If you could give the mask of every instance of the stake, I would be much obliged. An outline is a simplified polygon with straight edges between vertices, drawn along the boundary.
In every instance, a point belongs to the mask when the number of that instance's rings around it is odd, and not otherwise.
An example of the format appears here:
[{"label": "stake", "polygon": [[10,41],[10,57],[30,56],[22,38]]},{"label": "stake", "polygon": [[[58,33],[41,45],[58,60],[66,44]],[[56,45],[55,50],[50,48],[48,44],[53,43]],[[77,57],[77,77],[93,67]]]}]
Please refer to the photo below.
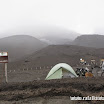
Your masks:
[{"label": "stake", "polygon": [[7,63],[5,63],[5,80],[8,84],[7,72]]}]

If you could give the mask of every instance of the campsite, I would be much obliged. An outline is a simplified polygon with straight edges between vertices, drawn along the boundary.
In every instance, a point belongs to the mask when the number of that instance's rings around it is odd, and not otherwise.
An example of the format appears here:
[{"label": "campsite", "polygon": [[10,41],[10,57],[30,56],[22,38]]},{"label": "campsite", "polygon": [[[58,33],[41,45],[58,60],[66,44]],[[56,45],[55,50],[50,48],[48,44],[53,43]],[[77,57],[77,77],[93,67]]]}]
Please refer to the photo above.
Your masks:
[{"label": "campsite", "polygon": [[[102,101],[91,100],[89,101],[72,101],[70,100],[70,96],[79,96],[83,97],[90,96],[103,96],[104,94],[104,79],[103,74],[101,77],[101,71],[102,68],[96,66],[96,62],[94,59],[90,60],[90,59],[86,61],[87,57],[88,58],[85,54],[85,58],[80,57],[76,64],[77,65],[74,65],[76,61],[72,61],[74,62],[70,64],[68,63],[63,63],[60,60],[58,61],[62,63],[58,63],[54,64],[49,62],[55,61],[58,59],[54,58],[54,60],[46,61],[41,60],[41,58],[36,61],[44,62],[44,64],[42,63],[35,63],[34,59],[37,60],[36,54],[38,54],[39,58],[39,54],[43,55],[43,54],[42,49],[40,52],[36,53],[35,54],[35,58],[34,58],[32,53],[32,57],[27,58],[23,58],[21,61],[17,61],[8,63],[8,83],[5,83],[5,75],[3,74],[0,75],[1,79],[0,90],[0,104],[54,104],[64,104],[62,103],[69,104],[103,104],[104,102]],[[93,76],[89,77],[89,74],[87,78],[85,75],[85,72],[83,76],[83,68],[86,70],[91,70],[91,73],[93,73]],[[71,53],[71,48],[72,49],[76,48],[78,46],[66,46],[67,50],[69,49],[70,51],[65,51],[65,46],[63,52],[67,52],[73,55],[75,53]],[[103,59],[100,60],[98,57],[97,62],[99,61],[98,65],[103,62]],[[80,49],[76,51],[85,51],[84,47],[79,47],[81,48]],[[2,63],[0,64],[1,69],[5,68],[4,67]],[[90,55],[90,51],[93,53],[92,49],[90,48],[88,49]],[[72,59],[73,58],[68,58],[71,56],[67,57],[65,57],[69,59],[69,63]],[[79,72],[79,68],[80,70],[80,76],[77,72],[77,68]],[[61,54],[60,53],[59,50],[57,56]],[[76,56],[77,56],[81,53],[78,54],[77,52]],[[54,51],[56,55],[56,50],[54,50]],[[47,66],[41,66],[42,64]],[[5,72],[1,71],[1,74]],[[74,57],[73,59],[78,59]],[[54,53],[50,53],[53,54],[54,57]],[[51,49],[50,52],[52,52]],[[59,48],[60,50],[60,45]],[[47,57],[50,58],[52,57]],[[63,61],[66,62],[68,61]]]},{"label": "campsite", "polygon": [[[0,104],[54,104],[63,104],[63,103],[67,104],[71,103],[72,104],[99,104],[104,103],[103,101],[98,101],[94,100],[90,101],[71,101],[70,97],[77,96],[85,97],[88,96],[103,96],[104,92],[104,81],[103,66],[103,60],[104,62],[103,55],[104,57],[103,49],[98,49],[79,46],[71,45],[51,45],[29,55],[15,61],[10,61],[11,57],[8,57],[7,70],[7,75],[8,81],[6,84],[6,80],[4,67],[4,63],[0,63],[0,69],[1,67],[0,74]],[[2,58],[6,55],[4,54],[2,53]]]},{"label": "campsite", "polygon": [[0,104],[104,104],[104,0],[0,0]]}]

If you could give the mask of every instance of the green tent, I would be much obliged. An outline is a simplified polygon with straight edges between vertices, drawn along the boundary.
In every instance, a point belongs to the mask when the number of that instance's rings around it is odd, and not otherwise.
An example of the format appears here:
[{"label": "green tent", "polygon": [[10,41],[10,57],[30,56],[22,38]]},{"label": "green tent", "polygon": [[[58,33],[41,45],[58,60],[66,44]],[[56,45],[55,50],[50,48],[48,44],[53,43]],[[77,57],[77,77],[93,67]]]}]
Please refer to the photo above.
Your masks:
[{"label": "green tent", "polygon": [[78,77],[74,70],[73,70],[71,66],[65,63],[60,63],[56,65],[51,69],[46,78],[46,80],[53,79],[62,79],[60,78],[64,77],[64,73],[67,73],[68,77],[70,76],[71,77]]}]

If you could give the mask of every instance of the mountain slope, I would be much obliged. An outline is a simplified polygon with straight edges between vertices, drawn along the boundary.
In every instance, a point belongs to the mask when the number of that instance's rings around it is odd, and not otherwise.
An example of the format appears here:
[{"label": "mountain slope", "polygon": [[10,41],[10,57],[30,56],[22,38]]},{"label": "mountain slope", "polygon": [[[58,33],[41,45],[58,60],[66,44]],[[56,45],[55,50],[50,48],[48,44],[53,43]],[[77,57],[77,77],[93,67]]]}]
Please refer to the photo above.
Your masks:
[{"label": "mountain slope", "polygon": [[47,44],[43,42],[42,42],[39,40],[31,36],[25,35],[17,35],[13,36],[7,37],[0,39],[0,51],[7,51],[9,55],[9,61],[12,61],[20,58],[29,54],[31,54],[36,51],[45,47],[46,45],[47,47]]},{"label": "mountain slope", "polygon": [[104,48],[104,35],[81,35],[83,36],[79,36],[71,43],[74,45],[82,46],[89,47],[102,48]]},{"label": "mountain slope", "polygon": [[66,63],[72,66],[77,66],[79,63],[79,59],[82,58],[84,58],[90,65],[91,59],[95,59],[98,62],[100,62],[100,59],[103,58],[104,58],[104,48],[100,49],[91,48],[79,46],[69,45],[51,45],[49,46],[44,48],[30,55],[26,58],[25,58],[20,61],[19,61],[12,63],[9,64],[9,69],[16,69],[14,70],[27,68],[30,69],[35,69],[35,67],[40,67],[40,66],[42,67],[53,66],[57,64],[58,63]]}]

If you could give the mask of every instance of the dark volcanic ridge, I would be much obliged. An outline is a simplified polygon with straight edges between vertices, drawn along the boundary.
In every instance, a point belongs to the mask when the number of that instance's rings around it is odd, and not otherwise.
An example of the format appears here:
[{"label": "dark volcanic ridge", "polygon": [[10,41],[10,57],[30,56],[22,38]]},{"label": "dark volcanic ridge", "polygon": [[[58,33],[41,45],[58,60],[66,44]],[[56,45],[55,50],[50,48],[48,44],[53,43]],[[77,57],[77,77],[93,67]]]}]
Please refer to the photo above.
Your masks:
[{"label": "dark volcanic ridge", "polygon": [[86,60],[88,64],[89,63],[90,65],[91,59],[95,59],[98,64],[99,64],[100,60],[100,59],[104,58],[104,50],[103,48],[99,49],[84,47],[80,46],[68,45],[51,45],[47,47],[32,54],[27,57],[22,59],[19,61],[14,62],[10,63],[8,63],[8,69],[12,70],[13,69],[17,70],[18,69],[22,68],[22,69],[24,68],[35,69],[35,67],[42,67],[53,66],[59,63],[66,63],[72,66],[77,66],[79,63],[79,59],[82,58]]},{"label": "dark volcanic ridge", "polygon": [[[0,51],[7,51],[9,55],[9,61],[16,61],[18,58],[18,60],[22,58],[22,57],[26,57],[31,54],[37,51],[42,49],[47,46],[49,45],[47,44],[46,43],[39,40],[38,39],[31,36],[25,35],[17,35],[13,36],[7,37],[0,39]],[[104,36],[102,35],[83,35],[78,37],[72,42],[71,43],[69,38],[68,37],[67,41],[61,38],[61,41],[59,37],[59,41],[57,36],[55,40],[55,37],[53,37],[54,43],[55,42],[57,41],[59,44],[67,44],[66,46],[68,46],[68,44],[70,44],[79,46],[90,47],[99,48],[104,48]],[[69,53],[74,53],[75,55],[75,52],[71,52],[73,51],[75,47],[71,48],[70,50],[66,50],[64,47],[60,47],[63,46],[61,45],[56,47],[60,50],[59,54],[62,53],[63,53],[61,57],[65,56],[64,55],[64,54],[67,55],[69,54],[66,54],[66,51],[69,51]],[[45,54],[47,54],[53,53],[49,51],[49,52],[46,50]],[[54,51],[57,49],[54,48],[51,50],[51,48],[49,49],[48,50]],[[62,50],[63,50],[65,49],[65,52],[62,52]],[[78,52],[79,51],[75,50],[76,52],[77,54]],[[56,54],[57,54],[58,50],[57,50]],[[51,40],[52,38],[52,37],[50,38]],[[85,54],[87,52],[86,50]],[[39,53],[41,52],[40,50]],[[64,46],[66,45],[62,45]],[[80,48],[82,47],[78,47]],[[75,48],[77,49],[79,48]],[[102,49],[98,49],[100,50]],[[69,43],[68,42],[69,40]]]},{"label": "dark volcanic ridge", "polygon": [[54,36],[54,35],[49,36],[51,35],[45,36],[42,38],[40,38],[40,40],[52,45],[74,45],[88,47],[100,48],[104,48],[104,44],[103,46],[104,42],[104,35],[92,34],[86,34],[78,36],[73,40],[72,38],[71,40],[71,36],[73,36],[73,34],[70,34],[66,36],[64,36],[64,33],[62,36],[58,35]]},{"label": "dark volcanic ridge", "polygon": [[102,48],[104,48],[104,35],[100,35],[94,34],[90,35],[92,34],[86,35],[87,34],[79,36],[71,43],[74,45],[82,46],[89,47]]},{"label": "dark volcanic ridge", "polygon": [[7,51],[9,55],[9,61],[13,61],[21,58],[28,55],[33,53],[34,52],[43,48],[47,46],[47,44],[43,42],[42,42],[39,40],[31,36],[25,35],[14,35],[16,36],[12,36],[3,38],[0,39],[0,51]]}]

